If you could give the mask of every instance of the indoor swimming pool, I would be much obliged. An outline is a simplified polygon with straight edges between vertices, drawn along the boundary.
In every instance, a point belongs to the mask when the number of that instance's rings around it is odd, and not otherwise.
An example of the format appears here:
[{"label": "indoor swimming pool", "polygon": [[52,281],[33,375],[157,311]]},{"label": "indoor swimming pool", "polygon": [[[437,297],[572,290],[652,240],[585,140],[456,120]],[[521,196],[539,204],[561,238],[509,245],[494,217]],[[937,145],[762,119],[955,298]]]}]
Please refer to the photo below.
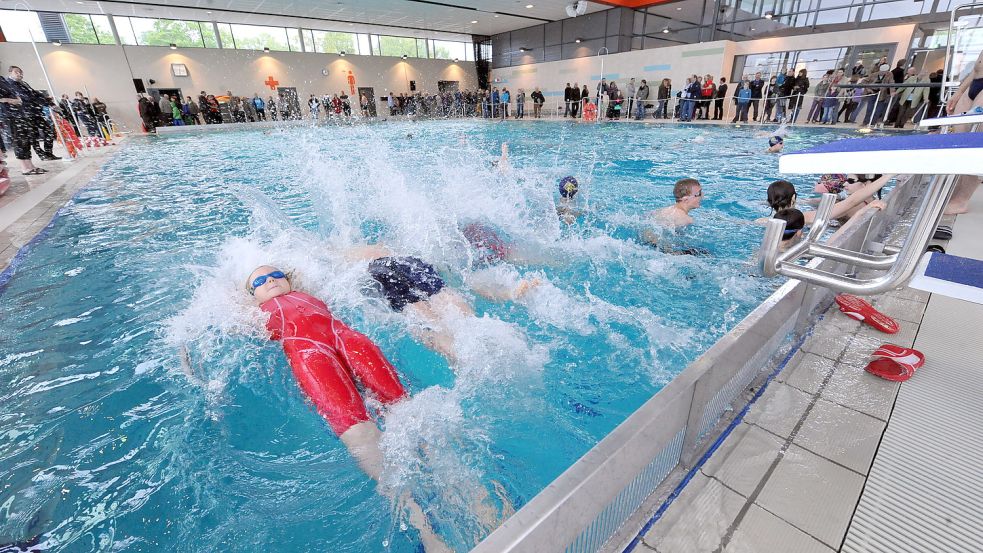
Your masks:
[{"label": "indoor swimming pool", "polygon": [[[758,277],[753,258],[764,231],[752,221],[769,214],[764,191],[778,175],[778,156],[766,154],[768,128],[439,121],[249,131],[132,139],[0,276],[0,491],[0,544],[37,538],[44,551],[254,551],[278,549],[363,552],[421,550],[416,534],[390,499],[380,494],[298,389],[280,345],[265,338],[264,316],[244,289],[252,269],[266,263],[289,271],[296,287],[324,300],[338,317],[371,337],[395,365],[412,398],[386,410],[373,403],[383,428],[384,488],[410,494],[427,511],[433,528],[455,551],[469,550],[509,513],[529,500],[764,300],[782,282]],[[392,252],[426,260],[475,307],[476,315],[453,330],[458,358],[451,364],[419,340],[420,322],[392,310],[375,293],[364,262],[347,255],[351,247],[382,243]],[[671,204],[673,183],[683,177],[698,178],[705,194],[694,225],[678,232],[659,231],[659,248],[640,242],[639,233],[652,227],[650,211]],[[496,234],[518,255],[495,264],[469,243],[465,229],[476,224]],[[843,129],[795,129],[786,139],[786,152],[854,135]],[[578,179],[577,220],[568,225],[557,218],[558,182],[568,175]],[[815,176],[791,178],[803,197],[811,197]],[[502,142],[509,143],[509,162],[498,162]],[[495,302],[478,291],[504,291]]]}]

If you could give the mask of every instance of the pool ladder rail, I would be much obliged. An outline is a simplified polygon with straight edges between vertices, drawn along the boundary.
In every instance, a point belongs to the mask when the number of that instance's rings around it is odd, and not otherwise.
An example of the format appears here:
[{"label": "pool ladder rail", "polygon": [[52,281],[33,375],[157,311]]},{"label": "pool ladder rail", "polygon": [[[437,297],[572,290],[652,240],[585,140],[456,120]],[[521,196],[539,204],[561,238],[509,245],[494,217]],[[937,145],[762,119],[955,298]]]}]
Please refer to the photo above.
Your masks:
[{"label": "pool ladder rail", "polygon": [[[941,218],[959,175],[983,175],[983,132],[954,134],[893,136],[882,138],[848,139],[781,156],[780,172],[800,174],[838,172],[865,174],[906,174],[932,176],[903,245],[899,248],[885,245],[883,254],[868,254],[823,244],[822,239],[830,224],[830,216],[837,196],[825,193],[817,210],[815,220],[805,238],[784,252],[779,252],[786,221],[777,219],[768,219],[759,258],[762,272],[766,276],[782,275],[827,288],[833,291],[864,295],[878,294],[901,286],[911,278]],[[816,263],[802,265],[796,262],[808,256],[881,272],[870,278],[838,274],[820,269]]]}]

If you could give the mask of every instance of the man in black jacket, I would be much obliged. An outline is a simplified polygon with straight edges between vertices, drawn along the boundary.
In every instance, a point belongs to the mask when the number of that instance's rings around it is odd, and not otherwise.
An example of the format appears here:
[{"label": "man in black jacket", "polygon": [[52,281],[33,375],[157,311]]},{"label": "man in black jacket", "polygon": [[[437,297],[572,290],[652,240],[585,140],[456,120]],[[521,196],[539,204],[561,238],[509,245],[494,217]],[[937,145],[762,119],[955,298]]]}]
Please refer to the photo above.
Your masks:
[{"label": "man in black jacket", "polygon": [[713,120],[722,120],[724,113],[724,104],[728,87],[725,77],[720,77],[716,92],[715,93],[714,113]]},{"label": "man in black jacket", "polygon": [[564,117],[569,116],[571,109],[571,99],[572,95],[569,81],[566,85],[564,92],[564,102],[565,100]]},{"label": "man in black jacket", "polygon": [[759,105],[762,98],[762,90],[765,84],[763,80],[760,72],[756,72],[754,78],[750,81],[751,99],[751,106],[753,113],[753,120],[758,122],[759,112]]},{"label": "man in black jacket", "polygon": [[37,100],[31,87],[22,81],[23,73],[19,67],[12,65],[9,69],[9,78],[0,77],[0,113],[3,117],[15,152],[15,157],[20,161],[23,175],[37,175],[47,172],[33,165],[31,149],[37,139],[37,128],[33,119],[39,107],[35,104]]},{"label": "man in black jacket", "polygon": [[799,70],[798,74],[794,80],[794,84],[792,90],[792,97],[789,104],[789,110],[791,113],[790,120],[794,123],[801,108],[804,96],[809,92],[810,82],[807,76],[807,70],[804,68]]}]

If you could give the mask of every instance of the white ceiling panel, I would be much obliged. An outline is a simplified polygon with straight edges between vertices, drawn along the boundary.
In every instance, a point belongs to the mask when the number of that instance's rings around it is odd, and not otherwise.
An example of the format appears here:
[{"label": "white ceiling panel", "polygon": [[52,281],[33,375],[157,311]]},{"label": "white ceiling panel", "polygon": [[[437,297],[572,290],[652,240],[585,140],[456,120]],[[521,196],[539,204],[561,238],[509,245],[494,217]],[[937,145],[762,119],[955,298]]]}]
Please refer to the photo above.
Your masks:
[{"label": "white ceiling panel", "polygon": [[[373,26],[428,30],[445,33],[490,35],[567,18],[565,8],[577,0],[142,0],[120,1],[60,0],[32,0],[31,5],[34,10],[87,13],[104,13],[168,18],[209,19],[239,23],[287,25],[283,18],[311,21],[295,23],[308,27],[331,29],[357,28],[360,32],[381,32]],[[588,2],[588,13],[609,9],[609,6]],[[10,9],[16,0],[0,0],[0,9]],[[399,32],[405,35],[417,35],[411,32]]]}]

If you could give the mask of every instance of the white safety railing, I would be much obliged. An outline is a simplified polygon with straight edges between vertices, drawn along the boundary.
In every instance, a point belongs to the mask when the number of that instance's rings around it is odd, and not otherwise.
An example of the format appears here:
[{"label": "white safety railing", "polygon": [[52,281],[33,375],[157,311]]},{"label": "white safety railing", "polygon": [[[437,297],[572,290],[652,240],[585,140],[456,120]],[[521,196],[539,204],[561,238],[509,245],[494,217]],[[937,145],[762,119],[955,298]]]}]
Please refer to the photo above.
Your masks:
[{"label": "white safety railing", "polygon": [[[830,303],[832,295],[828,291],[790,280],[673,380],[477,546],[472,553],[502,553],[549,552],[588,553],[619,550],[633,538],[647,516],[639,517],[635,510],[654,499],[662,498],[694,467],[727,422],[726,414],[739,406],[746,391],[764,378],[778,349],[811,327],[816,311]],[[924,188],[922,181],[914,179],[900,183],[890,194],[886,211],[868,210],[850,220],[830,238],[830,244],[859,251],[880,237],[884,225],[893,225]],[[816,259],[808,265],[834,274],[855,270],[837,261]],[[630,526],[624,524],[630,519],[637,524]]]}]

